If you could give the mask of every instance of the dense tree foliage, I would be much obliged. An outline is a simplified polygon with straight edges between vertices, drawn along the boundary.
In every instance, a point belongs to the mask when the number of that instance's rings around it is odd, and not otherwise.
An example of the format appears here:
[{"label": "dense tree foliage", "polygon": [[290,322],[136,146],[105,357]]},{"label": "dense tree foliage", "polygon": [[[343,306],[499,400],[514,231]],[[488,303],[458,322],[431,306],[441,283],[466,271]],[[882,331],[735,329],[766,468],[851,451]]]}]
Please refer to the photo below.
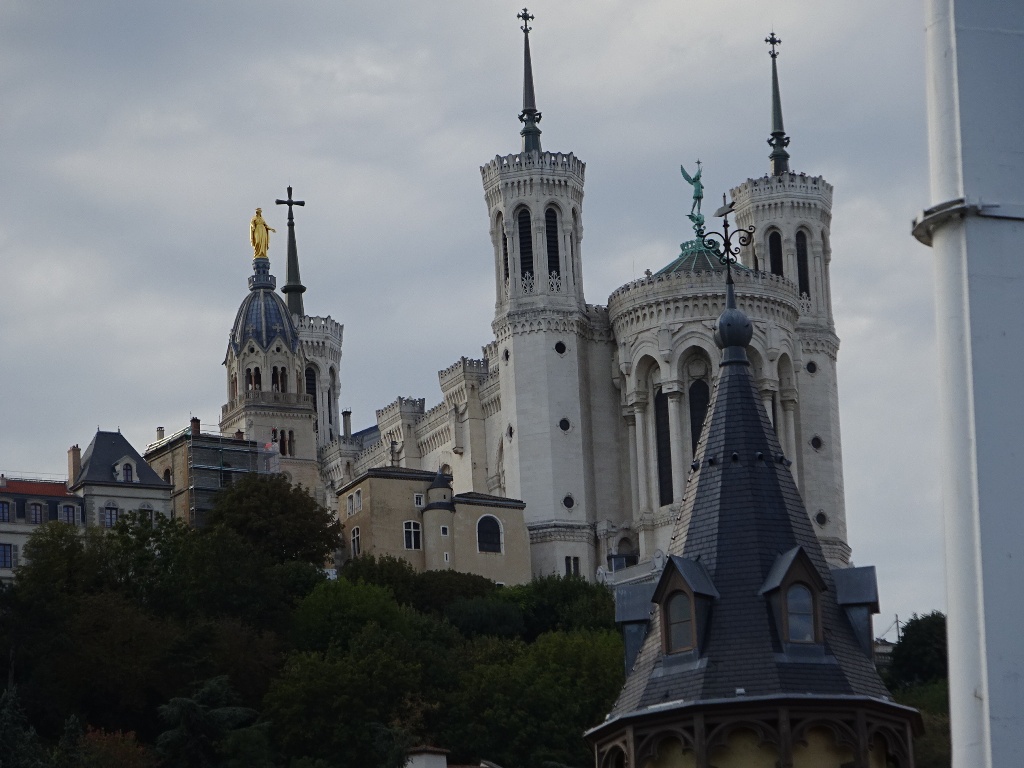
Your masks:
[{"label": "dense tree foliage", "polygon": [[0,701],[0,764],[5,768],[146,768],[188,766],[235,768],[401,768],[408,747],[427,742],[451,749],[453,761],[476,762],[483,758],[526,768],[590,763],[581,732],[602,721],[621,685],[622,650],[607,589],[576,579],[543,579],[507,589],[481,577],[447,571],[416,574],[404,561],[363,557],[348,564],[337,581],[327,581],[322,567],[340,541],[338,524],[307,495],[279,479],[257,478],[229,489],[201,529],[164,519],[125,518],[111,531],[78,531],[57,521],[40,526],[29,542],[14,585],[0,589],[0,680],[11,681]]}]

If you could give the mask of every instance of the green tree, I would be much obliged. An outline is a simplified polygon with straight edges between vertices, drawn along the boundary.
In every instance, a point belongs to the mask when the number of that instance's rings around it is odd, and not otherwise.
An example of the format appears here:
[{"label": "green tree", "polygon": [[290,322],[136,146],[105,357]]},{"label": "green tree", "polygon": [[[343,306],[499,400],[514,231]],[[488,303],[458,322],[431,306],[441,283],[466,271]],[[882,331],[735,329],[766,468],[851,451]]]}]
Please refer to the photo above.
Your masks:
[{"label": "green tree", "polygon": [[922,616],[914,615],[905,625],[899,641],[893,650],[891,666],[888,673],[888,680],[891,686],[898,688],[910,685],[919,685],[946,679],[948,674],[946,631],[946,616],[937,610]]},{"label": "green tree", "polygon": [[547,576],[535,579],[527,584],[508,587],[495,592],[496,598],[517,605],[522,612],[526,628],[525,637],[530,642],[545,632],[591,629],[595,630],[602,629],[614,630],[614,601],[610,590],[599,584],[592,584],[580,577]]},{"label": "green tree", "polygon": [[294,486],[282,475],[268,475],[250,474],[218,493],[213,510],[207,515],[206,526],[210,528],[224,527],[238,534],[260,552],[266,555],[274,562],[298,561],[323,566],[341,546],[341,525],[330,511],[319,505],[307,491],[299,486]]},{"label": "green tree", "polygon": [[18,698],[16,689],[9,688],[0,695],[0,767],[5,768],[46,768],[46,757],[34,730],[29,724]]},{"label": "green tree", "polygon": [[230,734],[253,722],[258,714],[255,710],[237,705],[236,698],[225,675],[208,680],[196,689],[190,698],[174,698],[159,708],[160,719],[169,728],[157,738],[157,749],[168,768],[202,768],[219,766],[221,762],[221,747]]}]

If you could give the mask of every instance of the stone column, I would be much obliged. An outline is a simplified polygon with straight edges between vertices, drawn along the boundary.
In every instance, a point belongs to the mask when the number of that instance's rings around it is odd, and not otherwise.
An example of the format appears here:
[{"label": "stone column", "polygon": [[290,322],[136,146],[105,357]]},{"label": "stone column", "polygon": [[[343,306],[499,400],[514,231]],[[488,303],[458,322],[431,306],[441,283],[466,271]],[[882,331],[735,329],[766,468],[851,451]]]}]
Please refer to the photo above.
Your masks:
[{"label": "stone column", "polygon": [[635,447],[637,472],[636,477],[639,511],[641,515],[651,510],[650,501],[650,485],[648,475],[648,462],[646,417],[647,407],[646,402],[638,402],[633,405],[636,437]]},{"label": "stone column", "polygon": [[681,502],[683,496],[686,472],[685,465],[686,448],[683,443],[683,433],[680,417],[680,407],[683,400],[681,391],[677,390],[667,391],[671,452],[673,503],[677,505]]}]

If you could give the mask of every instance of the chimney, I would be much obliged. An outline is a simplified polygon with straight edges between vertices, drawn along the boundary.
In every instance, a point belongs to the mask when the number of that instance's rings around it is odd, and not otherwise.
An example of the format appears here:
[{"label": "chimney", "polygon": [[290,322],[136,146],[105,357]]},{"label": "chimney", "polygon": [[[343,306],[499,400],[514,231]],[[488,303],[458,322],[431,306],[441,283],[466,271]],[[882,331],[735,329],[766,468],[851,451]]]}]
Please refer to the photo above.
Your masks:
[{"label": "chimney", "polygon": [[7,482],[6,478],[4,474],[0,473],[0,488],[6,487],[7,483]]},{"label": "chimney", "polygon": [[192,417],[190,420],[190,425],[191,435],[194,437],[198,437],[200,434],[200,420],[196,417]]},{"label": "chimney", "polygon": [[343,423],[343,434],[345,439],[349,440],[352,434],[351,427],[351,416],[352,412],[351,409],[346,409],[342,411]]},{"label": "chimney", "polygon": [[156,437],[157,441],[163,440],[165,436],[165,432],[164,427],[158,426],[156,429]]},{"label": "chimney", "polygon": [[70,485],[75,483],[81,472],[81,449],[76,443],[68,451],[68,484]]}]

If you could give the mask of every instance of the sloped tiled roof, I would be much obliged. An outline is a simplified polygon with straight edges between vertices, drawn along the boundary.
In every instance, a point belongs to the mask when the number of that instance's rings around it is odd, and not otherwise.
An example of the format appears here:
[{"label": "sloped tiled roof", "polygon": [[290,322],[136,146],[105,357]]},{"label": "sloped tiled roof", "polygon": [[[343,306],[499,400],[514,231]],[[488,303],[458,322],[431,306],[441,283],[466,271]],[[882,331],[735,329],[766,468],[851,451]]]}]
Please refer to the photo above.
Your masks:
[{"label": "sloped tiled roof", "polygon": [[98,431],[89,445],[83,453],[81,459],[81,470],[71,487],[76,488],[86,484],[113,484],[118,482],[113,473],[113,465],[127,455],[134,461],[136,468],[135,485],[167,487],[167,483],[161,478],[156,473],[120,432]]},{"label": "sloped tiled roof", "polygon": [[[700,562],[718,591],[702,634],[705,639],[699,658],[686,663],[663,654],[659,610],[654,611],[650,630],[610,717],[630,716],[660,705],[681,706],[736,697],[811,695],[824,696],[863,696],[886,701],[889,696],[836,599],[835,584],[785,459],[778,439],[756,390],[743,346],[727,347],[696,454],[697,470],[691,471],[668,553]],[[821,651],[807,653],[781,641],[765,596],[759,593],[780,556],[801,548],[826,589],[820,596],[824,641]]]}]

